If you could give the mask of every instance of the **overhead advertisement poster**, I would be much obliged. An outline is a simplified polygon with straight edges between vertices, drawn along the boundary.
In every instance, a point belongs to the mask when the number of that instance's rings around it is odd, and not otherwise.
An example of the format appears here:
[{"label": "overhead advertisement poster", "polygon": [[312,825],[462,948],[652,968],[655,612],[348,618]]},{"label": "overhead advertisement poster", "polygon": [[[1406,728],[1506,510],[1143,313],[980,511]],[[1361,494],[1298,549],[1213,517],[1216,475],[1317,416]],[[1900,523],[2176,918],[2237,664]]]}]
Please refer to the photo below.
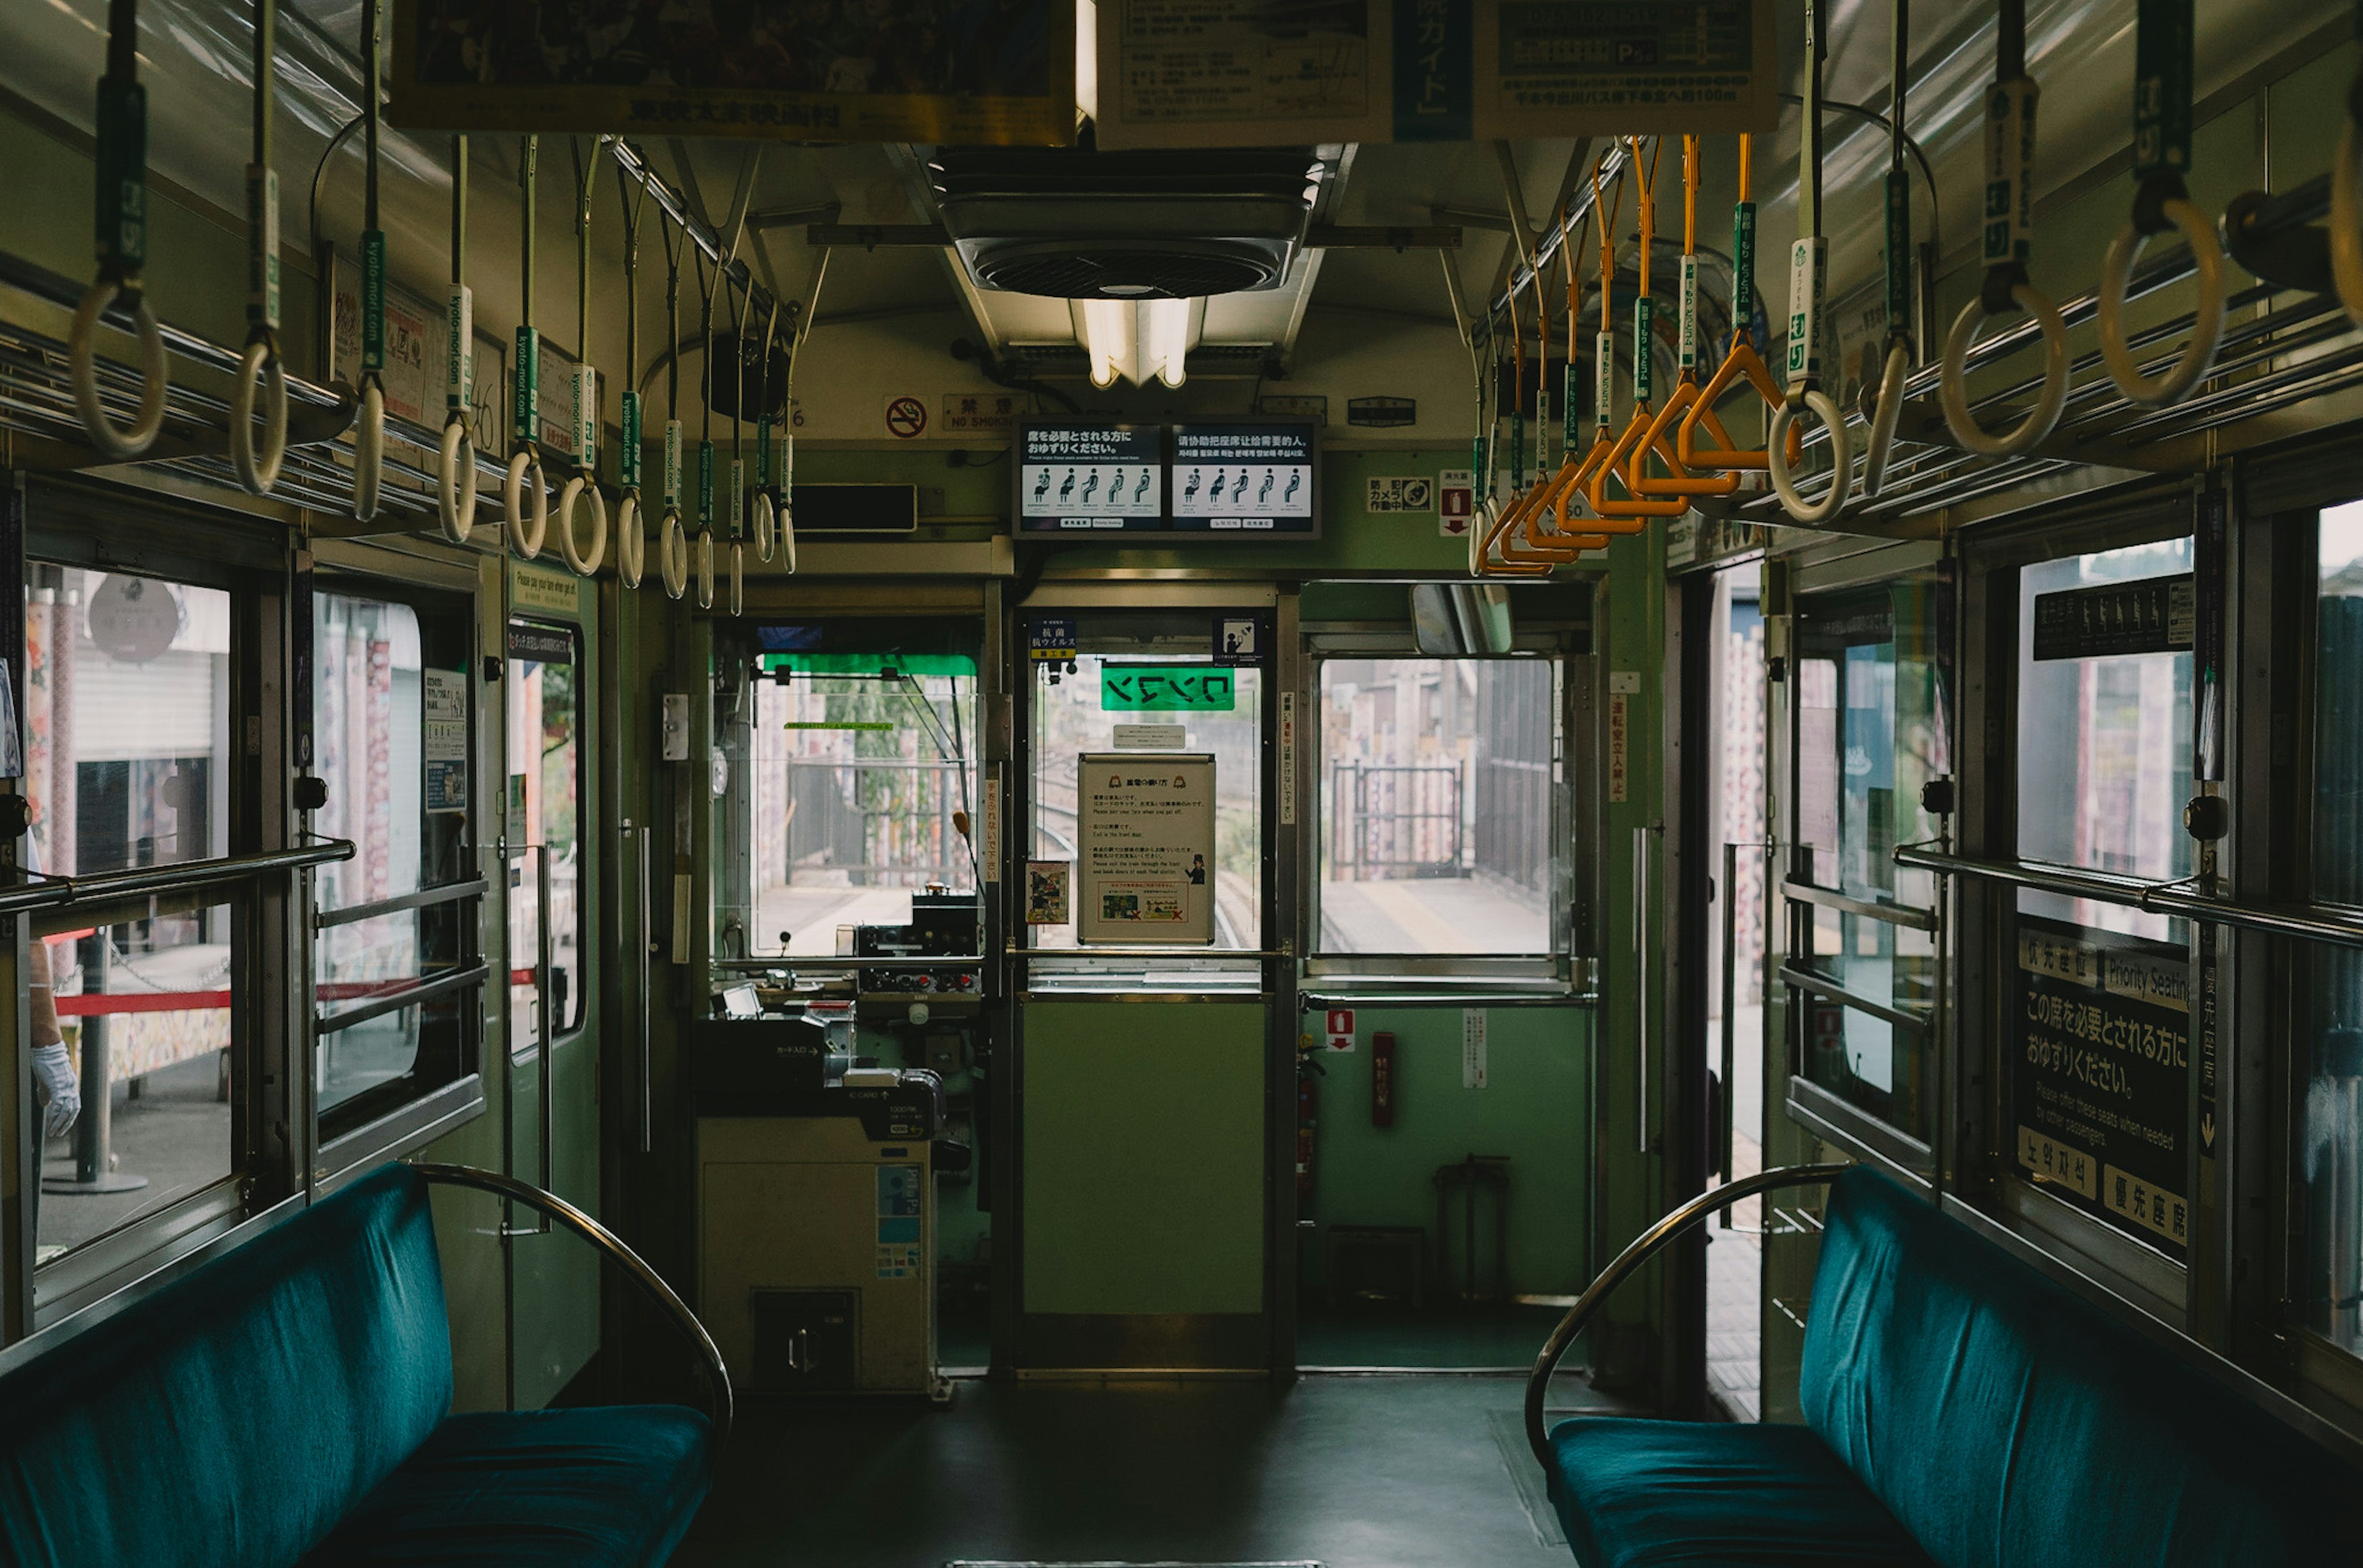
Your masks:
[{"label": "overhead advertisement poster", "polygon": [[1304,422],[1175,425],[1170,475],[1172,528],[1177,531],[1237,532],[1309,538],[1318,533],[1315,505],[1315,442],[1313,427]]},{"label": "overhead advertisement poster", "polygon": [[1016,479],[1020,534],[1102,530],[1156,531],[1163,528],[1163,431],[1157,426],[1044,422],[1021,426]]},{"label": "overhead advertisement poster", "polygon": [[1215,759],[1210,754],[1112,752],[1079,754],[1075,927],[1080,944],[1211,945],[1214,940]]},{"label": "overhead advertisement poster", "polygon": [[2023,915],[2017,920],[2014,1010],[2018,1043],[2012,1078],[2013,1138],[2018,1167],[2047,1191],[2179,1259],[2186,1253],[2189,1222],[2185,1144],[2191,1094],[2189,963],[2184,947]]},{"label": "overhead advertisement poster", "polygon": [[1391,0],[1325,0],[1319,4],[1279,6],[1265,0],[1102,0],[1097,8],[1097,144],[1103,149],[1251,147],[1390,140]]},{"label": "overhead advertisement poster", "polygon": [[395,0],[390,120],[406,128],[619,133],[850,142],[1069,145],[1074,138],[1074,6],[1068,0],[870,0],[849,5],[631,6],[610,0],[543,0],[531,7],[503,0]]},{"label": "overhead advertisement poster", "polygon": [[1625,0],[1503,0],[1474,8],[1473,135],[1479,139],[1624,134],[1771,132],[1778,123],[1781,85],[1772,0],[1667,0],[1642,6]]}]

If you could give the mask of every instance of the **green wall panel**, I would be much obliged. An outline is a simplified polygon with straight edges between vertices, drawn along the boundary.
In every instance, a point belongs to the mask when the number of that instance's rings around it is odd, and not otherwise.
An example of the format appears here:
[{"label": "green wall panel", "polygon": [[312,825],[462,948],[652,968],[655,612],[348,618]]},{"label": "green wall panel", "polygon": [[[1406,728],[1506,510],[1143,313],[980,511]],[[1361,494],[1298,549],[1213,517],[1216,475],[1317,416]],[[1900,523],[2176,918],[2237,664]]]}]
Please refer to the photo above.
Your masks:
[{"label": "green wall panel", "polygon": [[1263,1308],[1265,1166],[1265,1009],[1259,1003],[1036,1001],[1024,1006],[1024,1309],[1050,1314],[1238,1314]]},{"label": "green wall panel", "polygon": [[[1577,1006],[1487,1009],[1487,1088],[1462,1087],[1462,1009],[1454,1006],[1362,1007],[1355,1010],[1359,1041],[1354,1052],[1321,1052],[1314,1195],[1304,1217],[1315,1219],[1305,1275],[1316,1297],[1327,1287],[1327,1231],[1332,1225],[1419,1226],[1428,1233],[1432,1274],[1437,1266],[1436,1171],[1472,1154],[1510,1156],[1509,1285],[1519,1294],[1571,1294],[1582,1288],[1591,1273],[1584,1240],[1590,1199],[1591,1120],[1588,1083],[1593,1036],[1592,1013]],[[1372,1036],[1383,1030],[1395,1035],[1395,1111],[1392,1127],[1370,1123]],[[1481,1199],[1479,1280],[1488,1289],[1493,1275],[1492,1199]],[[1462,1211],[1456,1193],[1445,1275],[1457,1284],[1465,1267]]]}]

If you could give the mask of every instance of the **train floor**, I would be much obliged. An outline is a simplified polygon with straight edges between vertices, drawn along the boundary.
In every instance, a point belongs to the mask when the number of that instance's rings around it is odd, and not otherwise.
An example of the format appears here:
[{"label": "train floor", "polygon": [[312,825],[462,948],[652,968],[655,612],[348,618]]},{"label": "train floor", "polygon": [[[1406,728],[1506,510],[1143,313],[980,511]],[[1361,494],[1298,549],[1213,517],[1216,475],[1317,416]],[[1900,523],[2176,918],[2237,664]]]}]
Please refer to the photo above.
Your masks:
[{"label": "train floor", "polygon": [[[900,1403],[746,1403],[713,1494],[674,1562],[681,1568],[936,1568],[949,1562],[1095,1563],[1317,1562],[1324,1568],[1565,1568],[1570,1559],[1518,1428],[1524,1382],[1513,1376],[1310,1375],[1284,1387],[1265,1382],[959,1383],[952,1405],[939,1411]],[[1554,1389],[1554,1407],[1611,1411],[1616,1406],[1570,1376]]]}]

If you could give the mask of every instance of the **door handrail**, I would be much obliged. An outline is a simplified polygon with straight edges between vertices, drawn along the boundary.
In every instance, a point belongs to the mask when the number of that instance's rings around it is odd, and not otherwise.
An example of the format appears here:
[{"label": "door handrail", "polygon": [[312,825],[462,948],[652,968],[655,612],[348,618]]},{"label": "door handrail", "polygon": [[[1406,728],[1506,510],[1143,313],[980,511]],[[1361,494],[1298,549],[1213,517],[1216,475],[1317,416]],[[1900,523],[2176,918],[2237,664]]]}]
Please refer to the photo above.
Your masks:
[{"label": "door handrail", "polygon": [[194,861],[171,862],[73,876],[52,876],[0,886],[0,916],[96,899],[179,891],[252,879],[278,871],[297,870],[352,859],[357,848],[351,840],[333,840],[304,847]]},{"label": "door handrail", "polygon": [[1780,1167],[1732,1181],[1691,1198],[1635,1239],[1586,1288],[1550,1335],[1528,1375],[1525,1404],[1525,1426],[1530,1448],[1548,1476],[1554,1473],[1554,1461],[1544,1425],[1548,1387],[1558,1363],[1607,1296],[1666,1245],[1717,1210],[1743,1198],[1783,1187],[1829,1183],[1852,1167],[1847,1162]]},{"label": "door handrail", "polygon": [[441,884],[382,899],[318,912],[314,920],[315,929],[326,929],[485,895],[490,891],[490,882],[480,876],[472,880]]},{"label": "door handrail", "polygon": [[2256,906],[2190,891],[2188,877],[2154,881],[2036,862],[1976,859],[1906,845],[1892,851],[1897,864],[2092,900],[2150,912],[2186,917],[2236,929],[2363,950],[2363,913],[2312,904]]}]

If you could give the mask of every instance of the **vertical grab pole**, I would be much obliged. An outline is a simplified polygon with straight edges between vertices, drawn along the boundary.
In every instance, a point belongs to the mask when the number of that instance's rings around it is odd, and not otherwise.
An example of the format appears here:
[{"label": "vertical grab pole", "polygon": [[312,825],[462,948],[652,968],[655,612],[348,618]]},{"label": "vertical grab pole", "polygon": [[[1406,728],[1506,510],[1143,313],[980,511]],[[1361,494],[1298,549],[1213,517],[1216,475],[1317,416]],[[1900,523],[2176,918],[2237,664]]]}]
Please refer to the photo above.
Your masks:
[{"label": "vertical grab pole", "polygon": [[[1722,1086],[1722,1126],[1720,1131],[1720,1173],[1725,1182],[1734,1179],[1736,1036],[1736,968],[1737,842],[1725,842],[1723,846],[1722,872],[1717,892],[1723,905],[1720,1040]],[[1719,1214],[1719,1226],[1726,1230],[1731,1227],[1730,1208],[1726,1206]]]},{"label": "vertical grab pole", "polygon": [[[537,1051],[540,1081],[539,1092],[540,1186],[544,1192],[553,1192],[554,1081],[552,1050],[555,1025],[551,1011],[555,995],[552,931],[552,877],[549,845],[545,842],[535,847],[538,869],[538,900],[537,962],[539,1005],[538,1008]],[[548,1212],[538,1210],[534,1234],[548,1234],[551,1226]]]},{"label": "vertical grab pole", "polygon": [[1649,1025],[1650,981],[1649,946],[1652,896],[1649,880],[1651,835],[1658,830],[1655,825],[1644,825],[1634,828],[1635,974],[1637,1104],[1636,1151],[1647,1155],[1651,1148],[1649,1120],[1652,1039]]},{"label": "vertical grab pole", "polygon": [[650,843],[653,828],[643,823],[636,831],[638,845],[638,880],[636,885],[636,929],[639,993],[635,1022],[639,1070],[639,1151],[644,1155],[652,1151],[653,1086],[651,1013],[652,1009],[650,957],[653,938],[650,907]]}]

